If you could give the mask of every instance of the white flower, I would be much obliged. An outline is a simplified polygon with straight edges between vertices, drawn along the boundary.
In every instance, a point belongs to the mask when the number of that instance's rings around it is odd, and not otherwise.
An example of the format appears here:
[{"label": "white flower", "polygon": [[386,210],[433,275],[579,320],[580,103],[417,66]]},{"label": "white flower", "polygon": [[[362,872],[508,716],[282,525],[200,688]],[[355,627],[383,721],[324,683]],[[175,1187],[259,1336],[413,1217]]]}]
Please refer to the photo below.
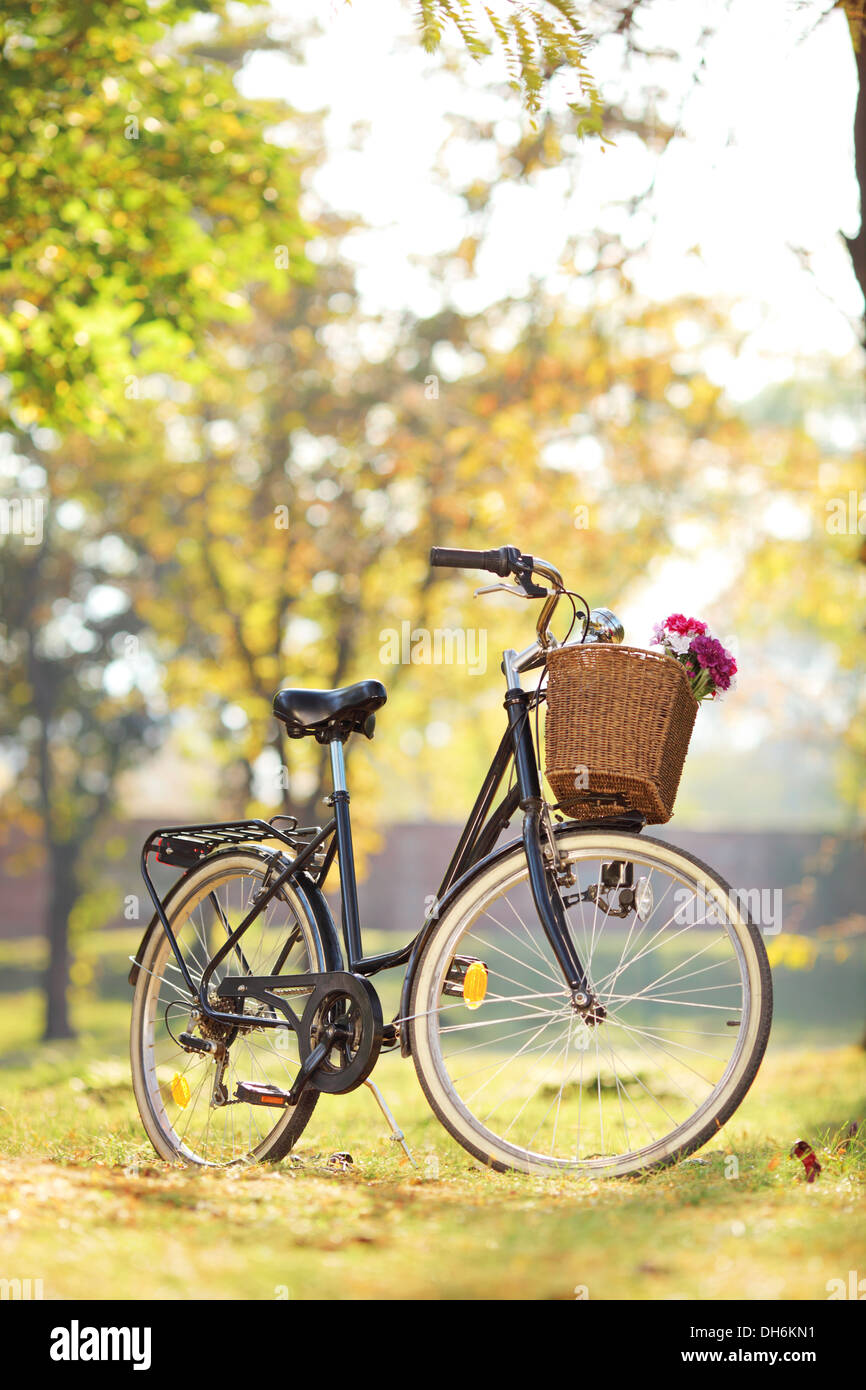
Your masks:
[{"label": "white flower", "polygon": [[667,643],[677,655],[688,653],[692,639],[695,634],[688,634],[684,635],[666,631],[665,639]]}]

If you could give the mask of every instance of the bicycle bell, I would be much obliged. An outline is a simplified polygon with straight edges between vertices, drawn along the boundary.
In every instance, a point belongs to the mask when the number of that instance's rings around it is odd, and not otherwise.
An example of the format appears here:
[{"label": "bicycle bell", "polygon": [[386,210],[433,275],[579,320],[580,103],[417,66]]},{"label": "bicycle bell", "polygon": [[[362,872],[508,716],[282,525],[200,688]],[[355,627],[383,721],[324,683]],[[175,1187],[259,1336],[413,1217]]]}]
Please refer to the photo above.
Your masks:
[{"label": "bicycle bell", "polygon": [[590,611],[586,640],[598,643],[606,643],[619,644],[623,642],[624,636],[624,629],[621,622],[612,611],[606,608],[597,608]]}]

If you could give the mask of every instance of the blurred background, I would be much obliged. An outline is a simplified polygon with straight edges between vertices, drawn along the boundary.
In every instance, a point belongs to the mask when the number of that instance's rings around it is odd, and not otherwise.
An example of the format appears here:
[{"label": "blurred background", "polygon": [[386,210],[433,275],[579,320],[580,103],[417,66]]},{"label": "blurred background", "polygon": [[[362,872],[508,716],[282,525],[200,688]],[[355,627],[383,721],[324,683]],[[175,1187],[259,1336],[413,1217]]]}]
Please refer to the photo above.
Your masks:
[{"label": "blurred background", "polygon": [[[587,599],[622,616],[628,643],[650,646],[652,625],[674,610],[704,618],[739,660],[739,689],[701,709],[669,837],[714,865],[740,890],[782,894],[769,938],[780,1004],[774,1046],[857,1042],[866,1022],[864,623],[866,539],[862,188],[864,175],[862,5],[608,0],[585,4],[587,80],[547,54],[535,84],[506,43],[485,54],[436,4],[286,0],[272,6],[123,3],[7,4],[0,25],[6,101],[0,120],[0,169],[6,228],[0,279],[0,1016],[0,1046],[17,1059],[77,1033],[120,1055],[129,1007],[128,962],[150,915],[137,860],[154,825],[288,812],[321,823],[326,785],[318,746],[281,741],[270,699],[283,684],[329,687],[375,676],[390,692],[373,741],[350,744],[349,770],[368,944],[414,936],[498,741],[503,718],[499,652],[530,641],[535,607],[503,595],[472,599],[473,576],[429,574],[429,545],[517,546],[551,560]],[[446,660],[429,656],[420,633],[458,633]]]}]

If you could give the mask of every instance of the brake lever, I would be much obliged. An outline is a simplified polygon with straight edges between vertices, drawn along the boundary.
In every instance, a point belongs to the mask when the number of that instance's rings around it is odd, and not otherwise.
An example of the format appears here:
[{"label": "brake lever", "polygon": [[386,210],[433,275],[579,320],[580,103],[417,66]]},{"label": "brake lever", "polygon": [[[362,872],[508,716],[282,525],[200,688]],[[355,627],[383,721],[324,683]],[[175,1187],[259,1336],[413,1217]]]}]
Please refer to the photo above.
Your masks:
[{"label": "brake lever", "polygon": [[504,583],[498,583],[481,587],[474,591],[473,596],[475,597],[499,591],[509,593],[522,598],[526,598],[531,597],[522,588]]},{"label": "brake lever", "polygon": [[526,597],[533,598],[548,597],[550,591],[534,583],[531,577],[531,570],[517,575],[518,583]]},{"label": "brake lever", "polygon": [[542,597],[547,599],[549,591],[533,582],[532,578],[533,570],[533,558],[528,556],[522,556],[514,568],[513,572],[519,586],[527,597],[536,598]]}]

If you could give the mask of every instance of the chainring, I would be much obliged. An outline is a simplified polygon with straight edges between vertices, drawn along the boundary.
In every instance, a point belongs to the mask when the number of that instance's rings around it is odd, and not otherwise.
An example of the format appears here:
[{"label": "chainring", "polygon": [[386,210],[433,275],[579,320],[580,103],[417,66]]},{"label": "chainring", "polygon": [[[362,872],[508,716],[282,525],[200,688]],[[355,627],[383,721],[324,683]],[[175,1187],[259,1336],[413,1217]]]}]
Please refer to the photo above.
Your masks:
[{"label": "chainring", "polygon": [[311,1084],[325,1094],[340,1094],[353,1090],[364,1082],[375,1066],[382,1045],[383,1019],[380,1001],[375,989],[366,977],[346,972],[330,972],[325,981],[316,986],[305,1007],[298,1038],[302,1064],[321,1041],[331,1041],[327,1056],[312,1073]]}]

